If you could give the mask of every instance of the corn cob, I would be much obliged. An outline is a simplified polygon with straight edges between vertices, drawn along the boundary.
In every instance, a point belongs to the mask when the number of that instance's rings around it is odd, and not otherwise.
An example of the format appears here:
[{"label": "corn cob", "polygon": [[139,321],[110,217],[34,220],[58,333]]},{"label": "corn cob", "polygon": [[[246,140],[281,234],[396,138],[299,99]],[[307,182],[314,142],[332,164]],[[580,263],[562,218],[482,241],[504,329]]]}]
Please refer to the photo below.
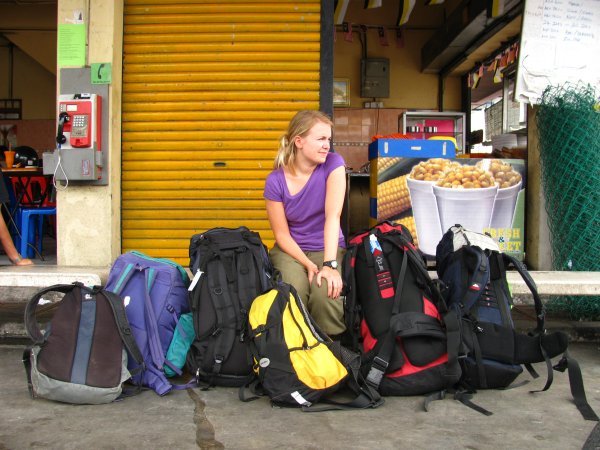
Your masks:
[{"label": "corn cob", "polygon": [[400,157],[381,157],[377,158],[377,164],[378,174],[380,174],[385,170],[390,167],[398,163],[401,159]]},{"label": "corn cob", "polygon": [[400,224],[405,226],[410,232],[413,239],[415,245],[418,246],[418,242],[416,229],[416,225],[414,219],[415,218],[411,215],[392,221],[396,224]]},{"label": "corn cob", "polygon": [[386,181],[378,185],[377,205],[378,220],[384,220],[397,215],[403,212],[411,207],[410,198],[406,178],[408,177],[406,175]]}]

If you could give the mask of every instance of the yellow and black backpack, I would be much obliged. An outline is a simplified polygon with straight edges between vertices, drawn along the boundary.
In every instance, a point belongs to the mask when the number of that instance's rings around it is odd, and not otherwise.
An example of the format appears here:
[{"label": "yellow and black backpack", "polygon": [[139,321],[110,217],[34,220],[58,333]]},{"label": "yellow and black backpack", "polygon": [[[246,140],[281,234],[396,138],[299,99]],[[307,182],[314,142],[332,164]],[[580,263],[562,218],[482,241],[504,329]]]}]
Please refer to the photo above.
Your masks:
[{"label": "yellow and black backpack", "polygon": [[[268,395],[274,405],[281,406],[296,406],[308,411],[376,407],[383,403],[378,393],[366,385],[359,376],[360,359],[359,355],[351,352],[332,340],[320,330],[301,302],[293,286],[285,283],[278,283],[274,288],[259,296],[253,301],[248,318],[250,345],[254,364],[255,380],[247,385],[255,395]],[[331,393],[349,390],[353,393],[353,399],[332,398]],[[248,401],[258,397],[247,398],[244,386],[240,390],[240,400]],[[314,406],[319,401],[324,404]]]}]

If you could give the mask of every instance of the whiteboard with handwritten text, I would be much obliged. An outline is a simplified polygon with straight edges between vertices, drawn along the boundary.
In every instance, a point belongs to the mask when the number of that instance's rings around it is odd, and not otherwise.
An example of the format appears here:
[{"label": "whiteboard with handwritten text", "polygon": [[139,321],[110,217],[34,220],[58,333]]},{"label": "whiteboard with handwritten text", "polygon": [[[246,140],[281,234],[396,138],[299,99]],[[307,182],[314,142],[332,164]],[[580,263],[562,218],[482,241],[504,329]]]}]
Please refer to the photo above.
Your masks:
[{"label": "whiteboard with handwritten text", "polygon": [[596,88],[600,88],[600,0],[526,0],[525,4],[519,53],[515,97],[516,101],[538,104],[545,88],[551,85],[556,86],[569,82],[576,84],[581,82],[590,84]]}]

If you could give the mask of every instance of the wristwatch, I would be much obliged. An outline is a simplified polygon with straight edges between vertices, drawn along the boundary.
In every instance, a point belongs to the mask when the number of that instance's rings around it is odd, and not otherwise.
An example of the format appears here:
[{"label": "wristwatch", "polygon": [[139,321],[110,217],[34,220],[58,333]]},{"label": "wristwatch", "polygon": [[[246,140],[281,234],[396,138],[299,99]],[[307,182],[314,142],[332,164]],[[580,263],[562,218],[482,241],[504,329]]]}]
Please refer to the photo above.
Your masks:
[{"label": "wristwatch", "polygon": [[323,263],[323,267],[329,267],[335,270],[339,269],[338,268],[338,264],[337,260],[333,260],[329,261],[324,261]]}]

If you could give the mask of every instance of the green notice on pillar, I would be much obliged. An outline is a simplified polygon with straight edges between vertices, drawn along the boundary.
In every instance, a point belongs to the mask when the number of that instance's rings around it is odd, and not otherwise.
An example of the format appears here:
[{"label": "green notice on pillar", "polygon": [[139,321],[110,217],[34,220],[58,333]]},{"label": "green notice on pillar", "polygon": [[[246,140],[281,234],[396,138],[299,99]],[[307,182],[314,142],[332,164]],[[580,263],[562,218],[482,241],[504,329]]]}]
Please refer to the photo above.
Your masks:
[{"label": "green notice on pillar", "polygon": [[112,67],[111,63],[91,63],[91,84],[110,84],[111,82]]}]

